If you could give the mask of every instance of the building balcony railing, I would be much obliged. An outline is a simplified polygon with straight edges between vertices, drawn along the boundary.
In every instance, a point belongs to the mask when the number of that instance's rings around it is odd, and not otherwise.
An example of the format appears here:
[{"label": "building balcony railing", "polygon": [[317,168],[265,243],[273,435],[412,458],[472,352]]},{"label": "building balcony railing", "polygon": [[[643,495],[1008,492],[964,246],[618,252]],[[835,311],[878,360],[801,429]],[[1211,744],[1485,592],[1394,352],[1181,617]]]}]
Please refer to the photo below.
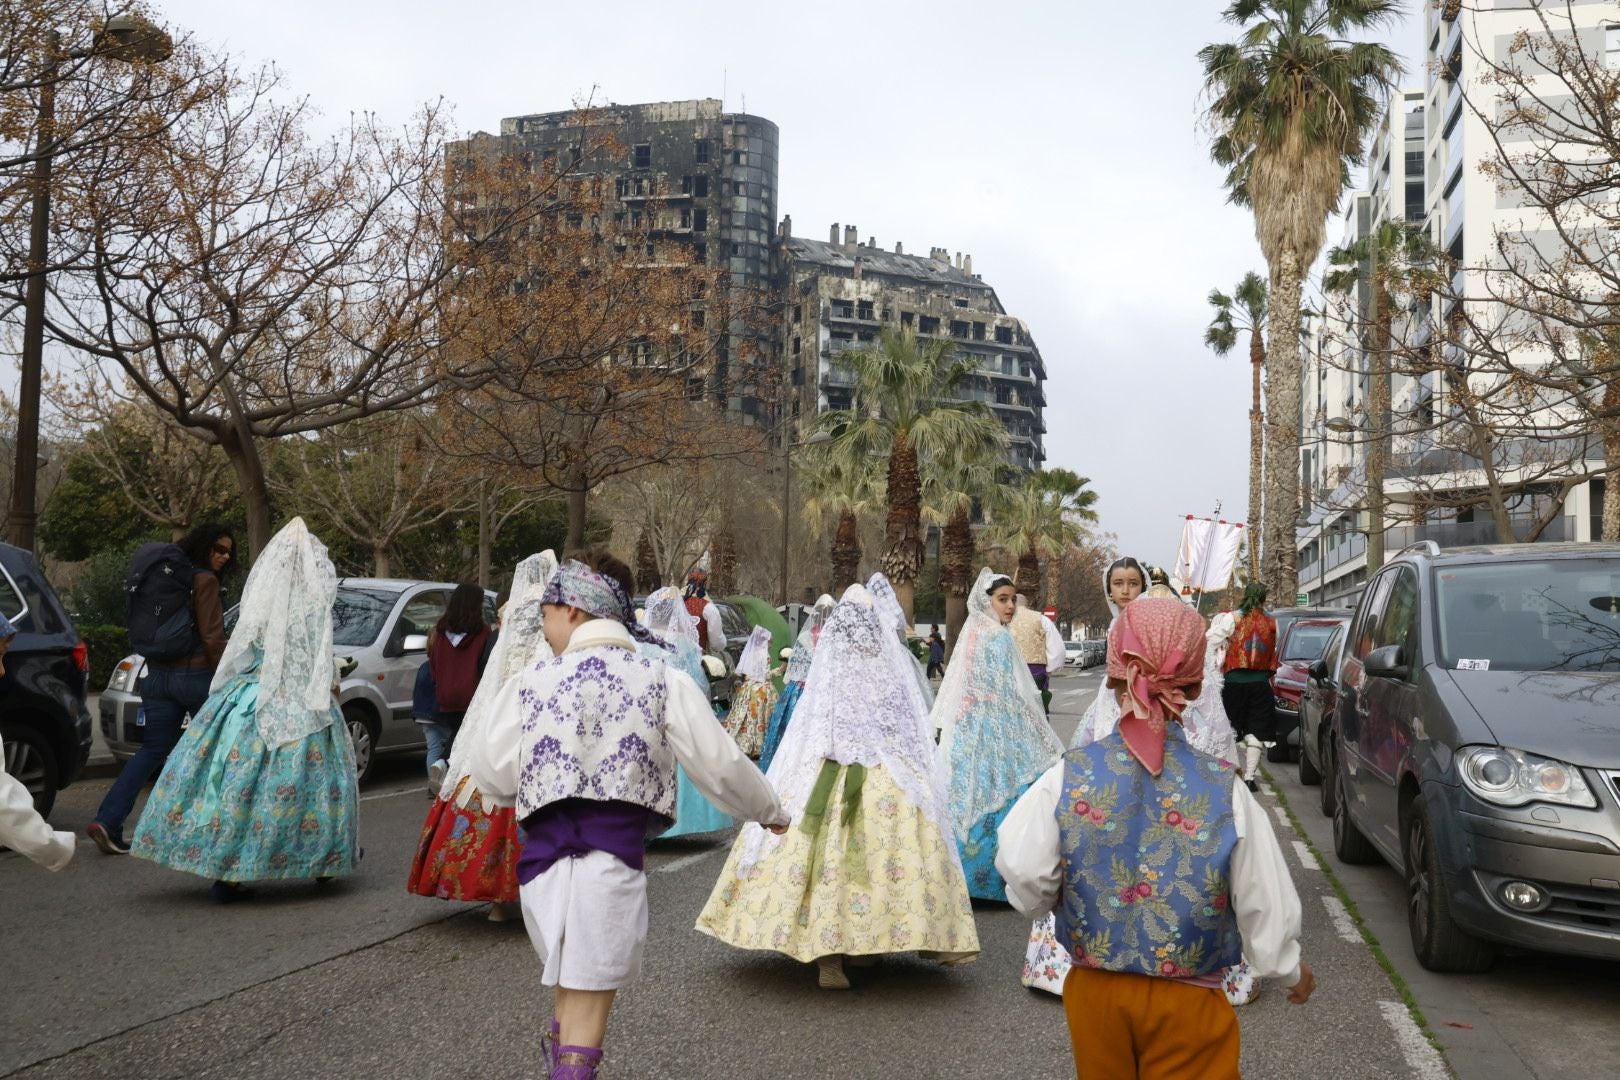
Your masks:
[{"label": "building balcony railing", "polygon": [[[1465,522],[1447,521],[1394,527],[1386,530],[1386,552],[1392,554],[1412,545],[1425,541],[1435,541],[1441,548],[1525,542],[1540,520],[1529,515],[1510,515],[1508,523],[1513,535],[1504,537],[1493,518]],[[1562,542],[1572,539],[1571,517],[1560,516],[1553,519],[1533,541],[1543,543]]]}]

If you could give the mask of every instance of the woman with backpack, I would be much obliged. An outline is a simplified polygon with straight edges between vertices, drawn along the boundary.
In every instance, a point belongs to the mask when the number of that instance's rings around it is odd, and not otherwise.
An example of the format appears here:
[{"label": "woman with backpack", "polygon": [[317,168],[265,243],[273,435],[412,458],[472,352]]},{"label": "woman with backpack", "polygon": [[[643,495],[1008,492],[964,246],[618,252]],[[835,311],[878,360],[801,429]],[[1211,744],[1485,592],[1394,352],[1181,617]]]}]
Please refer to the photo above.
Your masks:
[{"label": "woman with backpack", "polygon": [[147,672],[141,684],[143,740],[135,754],[127,761],[87,829],[88,835],[105,854],[129,854],[122,830],[142,787],[161,771],[181,737],[184,717],[197,715],[208,696],[210,683],[226,647],[223,599],[224,582],[236,564],[236,547],[230,528],[217,522],[195,526],[180,542],[143,544],[135,553],[126,587],[128,636],[133,650],[145,658]]},{"label": "woman with backpack", "polygon": [[429,635],[428,660],[435,696],[435,714],[424,725],[427,744],[428,775],[434,792],[443,784],[454,739],[479,683],[493,642],[491,628],[484,620],[484,592],[477,584],[463,583],[456,588],[446,609]]}]

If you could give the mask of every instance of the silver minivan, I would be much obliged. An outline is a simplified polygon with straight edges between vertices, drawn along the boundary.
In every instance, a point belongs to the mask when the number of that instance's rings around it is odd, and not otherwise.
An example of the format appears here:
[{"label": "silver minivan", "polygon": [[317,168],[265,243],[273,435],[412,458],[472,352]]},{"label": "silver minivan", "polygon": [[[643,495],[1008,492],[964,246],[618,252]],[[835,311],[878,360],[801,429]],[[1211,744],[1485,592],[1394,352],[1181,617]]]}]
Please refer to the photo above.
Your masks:
[{"label": "silver minivan", "polygon": [[[423,729],[411,716],[412,697],[417,671],[426,658],[427,635],[447,607],[455,583],[345,577],[339,584],[334,602],[334,651],[338,658],[354,664],[340,684],[339,701],[353,744],[359,780],[365,782],[376,754],[424,749]],[[143,658],[132,654],[118,664],[98,706],[102,733],[111,753],[121,762],[134,754],[145,732],[139,690],[146,671]],[[494,593],[486,592],[486,619],[494,618]],[[227,631],[234,623],[235,609],[227,613]]]}]

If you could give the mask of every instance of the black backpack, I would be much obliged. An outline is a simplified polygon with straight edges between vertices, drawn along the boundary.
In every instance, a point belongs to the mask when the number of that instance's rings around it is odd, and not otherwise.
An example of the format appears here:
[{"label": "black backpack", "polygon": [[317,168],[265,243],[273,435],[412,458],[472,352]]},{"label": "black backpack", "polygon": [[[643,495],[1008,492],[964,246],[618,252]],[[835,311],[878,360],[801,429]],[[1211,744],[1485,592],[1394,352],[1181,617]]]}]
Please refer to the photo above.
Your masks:
[{"label": "black backpack", "polygon": [[141,545],[134,554],[125,588],[128,639],[132,648],[148,660],[163,662],[179,660],[193,655],[201,648],[201,640],[191,610],[192,581],[197,569],[183,550],[174,543],[155,542]]}]

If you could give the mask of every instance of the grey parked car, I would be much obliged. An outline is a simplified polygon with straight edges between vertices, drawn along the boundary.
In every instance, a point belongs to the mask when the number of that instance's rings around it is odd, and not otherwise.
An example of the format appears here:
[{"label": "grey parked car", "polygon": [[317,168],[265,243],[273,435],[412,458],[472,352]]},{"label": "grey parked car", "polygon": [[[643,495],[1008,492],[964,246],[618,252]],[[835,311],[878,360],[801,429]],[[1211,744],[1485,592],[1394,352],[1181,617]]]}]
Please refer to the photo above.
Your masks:
[{"label": "grey parked car", "polygon": [[[427,635],[446,608],[455,584],[387,579],[345,578],[340,582],[334,603],[334,653],[355,664],[340,684],[339,702],[353,743],[359,780],[365,782],[377,753],[424,749],[423,729],[411,716],[412,693],[417,671],[426,658]],[[136,654],[118,664],[99,705],[101,730],[111,752],[121,761],[133,755],[145,733],[139,693],[146,662]],[[486,593],[486,618],[494,619],[494,593]],[[235,609],[227,614],[227,629],[234,624]]]},{"label": "grey parked car", "polygon": [[1620,545],[1544,544],[1445,551],[1429,544],[1401,552],[1370,581],[1346,636],[1325,775],[1335,784],[1333,828],[1336,853],[1346,862],[1386,861],[1406,877],[1410,937],[1419,962],[1435,971],[1477,971],[1489,967],[1500,944],[1620,960]]}]

